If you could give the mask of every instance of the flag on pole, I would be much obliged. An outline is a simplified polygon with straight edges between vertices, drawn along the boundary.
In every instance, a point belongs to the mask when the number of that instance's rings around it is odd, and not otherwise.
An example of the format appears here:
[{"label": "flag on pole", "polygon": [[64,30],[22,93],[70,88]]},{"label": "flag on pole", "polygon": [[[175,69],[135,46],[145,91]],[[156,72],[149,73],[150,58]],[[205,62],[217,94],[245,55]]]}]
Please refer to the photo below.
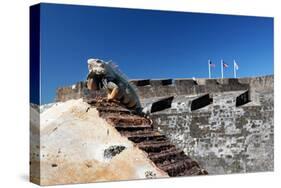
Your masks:
[{"label": "flag on pole", "polygon": [[221,78],[224,78],[224,68],[227,68],[228,66],[228,64],[223,61],[225,60],[221,59]]},{"label": "flag on pole", "polygon": [[215,64],[210,61],[209,62],[209,66],[211,67],[215,67]]},{"label": "flag on pole", "polygon": [[209,78],[211,78],[211,67],[215,67],[215,64],[211,62],[210,58],[208,61],[208,68],[209,74]]},{"label": "flag on pole", "polygon": [[233,66],[234,70],[233,69],[234,73],[234,78],[237,78],[237,73],[236,72],[239,68],[239,67],[235,60],[234,60],[233,64],[234,68]]},{"label": "flag on pole", "polygon": [[224,62],[223,63],[223,67],[226,68],[228,67],[228,64]]},{"label": "flag on pole", "polygon": [[235,60],[234,61],[234,67],[237,71],[239,68],[239,67]]}]

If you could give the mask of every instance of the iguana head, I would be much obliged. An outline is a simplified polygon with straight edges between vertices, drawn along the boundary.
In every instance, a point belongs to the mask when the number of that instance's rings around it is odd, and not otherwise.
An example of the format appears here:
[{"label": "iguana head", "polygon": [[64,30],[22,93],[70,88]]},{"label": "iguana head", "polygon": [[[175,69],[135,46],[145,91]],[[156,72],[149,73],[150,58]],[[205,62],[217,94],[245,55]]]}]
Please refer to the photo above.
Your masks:
[{"label": "iguana head", "polygon": [[88,59],[88,68],[89,72],[93,72],[98,75],[102,75],[103,74],[105,75],[107,72],[105,68],[105,62],[102,60],[98,59],[94,59],[90,58],[92,59]]},{"label": "iguana head", "polygon": [[100,90],[102,87],[102,80],[105,75],[106,75],[106,71],[104,63],[105,62],[99,59],[89,59],[88,62],[88,68],[89,72],[87,78],[87,88],[90,90]]}]

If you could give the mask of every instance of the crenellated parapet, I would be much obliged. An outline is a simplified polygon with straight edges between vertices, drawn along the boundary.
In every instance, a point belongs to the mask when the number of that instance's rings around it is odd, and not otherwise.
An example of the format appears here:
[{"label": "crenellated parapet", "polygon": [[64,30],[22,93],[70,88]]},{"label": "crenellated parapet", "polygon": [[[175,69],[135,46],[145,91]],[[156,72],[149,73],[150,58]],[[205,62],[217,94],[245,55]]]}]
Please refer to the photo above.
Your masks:
[{"label": "crenellated parapet", "polygon": [[[175,96],[180,95],[195,95],[207,93],[216,93],[232,91],[249,90],[253,91],[273,88],[273,75],[268,76],[256,77],[243,78],[233,79],[235,78],[213,79],[207,79],[203,78],[193,79],[135,79],[129,81],[137,87],[138,93],[141,99],[149,98],[154,97]],[[58,88],[57,90],[56,101],[65,101],[71,99],[77,99],[89,94],[89,91],[87,90],[85,81],[81,81],[71,86]],[[91,95],[95,96],[104,94],[101,92],[91,93]]]}]

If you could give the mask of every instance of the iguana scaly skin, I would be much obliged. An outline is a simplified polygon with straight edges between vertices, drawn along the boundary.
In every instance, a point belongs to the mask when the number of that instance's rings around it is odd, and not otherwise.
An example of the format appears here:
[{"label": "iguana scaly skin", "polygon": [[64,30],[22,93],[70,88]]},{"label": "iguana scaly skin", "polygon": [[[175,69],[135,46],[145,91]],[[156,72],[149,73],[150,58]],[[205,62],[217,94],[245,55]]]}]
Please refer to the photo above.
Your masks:
[{"label": "iguana scaly skin", "polygon": [[[88,62],[89,73],[87,78],[88,80],[88,88],[90,89],[94,89],[98,87],[92,87],[93,81],[100,82],[93,78],[97,77],[100,79],[102,87],[107,90],[108,94],[108,99],[111,100],[117,100],[122,104],[130,109],[131,109],[141,113],[142,109],[140,101],[136,91],[136,87],[135,87],[129,82],[127,78],[117,67],[117,66],[110,62],[105,62],[101,60],[95,59],[89,59]],[[100,83],[96,83],[94,84],[98,84]]]}]

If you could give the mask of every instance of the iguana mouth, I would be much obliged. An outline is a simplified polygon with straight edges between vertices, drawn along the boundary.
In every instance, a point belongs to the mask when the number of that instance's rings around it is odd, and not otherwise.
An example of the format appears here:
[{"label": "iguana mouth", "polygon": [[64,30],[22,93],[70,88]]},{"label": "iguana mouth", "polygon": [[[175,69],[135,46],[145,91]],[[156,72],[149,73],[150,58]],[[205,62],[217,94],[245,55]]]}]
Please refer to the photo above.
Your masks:
[{"label": "iguana mouth", "polygon": [[98,75],[93,72],[90,72],[87,77],[87,88],[92,91],[95,90],[100,90],[103,86],[102,82],[103,76],[104,75]]}]

